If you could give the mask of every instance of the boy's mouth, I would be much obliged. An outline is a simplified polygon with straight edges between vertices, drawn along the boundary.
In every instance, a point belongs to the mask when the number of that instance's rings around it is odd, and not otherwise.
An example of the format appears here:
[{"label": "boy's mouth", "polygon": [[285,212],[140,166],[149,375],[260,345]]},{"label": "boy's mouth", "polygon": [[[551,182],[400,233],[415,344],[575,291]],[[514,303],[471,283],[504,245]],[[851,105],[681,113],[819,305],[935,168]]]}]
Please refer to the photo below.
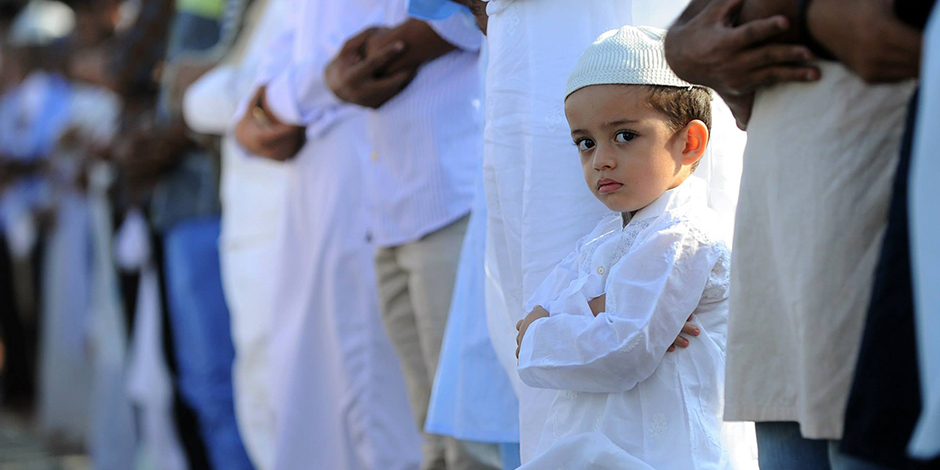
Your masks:
[{"label": "boy's mouth", "polygon": [[604,178],[597,182],[597,188],[599,193],[604,194],[610,193],[620,189],[624,185],[616,181],[608,178]]}]

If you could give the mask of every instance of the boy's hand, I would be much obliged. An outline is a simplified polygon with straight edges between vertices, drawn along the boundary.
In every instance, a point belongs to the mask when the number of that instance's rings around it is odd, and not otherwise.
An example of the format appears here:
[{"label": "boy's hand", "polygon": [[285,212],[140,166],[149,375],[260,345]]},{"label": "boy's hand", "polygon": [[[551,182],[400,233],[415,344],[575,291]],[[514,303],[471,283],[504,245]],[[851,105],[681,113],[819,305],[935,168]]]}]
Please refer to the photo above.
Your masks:
[{"label": "boy's hand", "polygon": [[549,317],[549,312],[539,305],[522,320],[517,323],[516,328],[518,332],[516,340],[517,340],[516,358],[518,359],[522,342],[525,334],[529,326],[538,319]]},{"label": "boy's hand", "polygon": [[606,310],[606,293],[588,302],[592,312],[595,317]]},{"label": "boy's hand", "polygon": [[[682,333],[696,337],[700,335],[700,329],[691,322],[693,318],[691,315],[682,329]],[[680,334],[675,341],[667,350],[667,352],[674,352],[677,346],[681,348],[687,348],[690,344],[689,340]]]}]

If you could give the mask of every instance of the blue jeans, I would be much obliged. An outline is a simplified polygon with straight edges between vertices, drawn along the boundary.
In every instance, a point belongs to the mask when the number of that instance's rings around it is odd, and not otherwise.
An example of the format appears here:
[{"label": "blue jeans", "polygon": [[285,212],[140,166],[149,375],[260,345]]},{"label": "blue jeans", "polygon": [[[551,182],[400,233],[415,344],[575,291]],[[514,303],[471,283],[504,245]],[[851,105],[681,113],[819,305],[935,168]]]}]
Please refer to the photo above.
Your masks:
[{"label": "blue jeans", "polygon": [[839,441],[808,439],[802,437],[798,423],[791,422],[760,422],[756,424],[759,465],[762,470],[889,470],[889,468],[863,461],[842,453],[839,449]]},{"label": "blue jeans", "polygon": [[220,222],[218,215],[203,218],[191,219],[175,224],[165,235],[165,268],[168,308],[178,369],[177,385],[181,395],[198,416],[200,434],[204,440],[211,465],[215,470],[249,470],[253,468],[245,450],[237,427],[233,401],[232,368],[235,353],[231,337],[229,315],[222,292],[218,245]]}]

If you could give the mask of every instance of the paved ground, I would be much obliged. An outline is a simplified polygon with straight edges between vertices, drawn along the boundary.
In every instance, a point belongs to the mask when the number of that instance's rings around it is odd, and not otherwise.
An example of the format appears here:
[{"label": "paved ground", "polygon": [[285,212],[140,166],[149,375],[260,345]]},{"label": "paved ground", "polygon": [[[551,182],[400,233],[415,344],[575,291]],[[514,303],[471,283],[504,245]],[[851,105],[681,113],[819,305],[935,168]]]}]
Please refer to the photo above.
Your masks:
[{"label": "paved ground", "polygon": [[91,468],[88,459],[82,455],[54,455],[46,450],[42,443],[31,431],[22,419],[5,413],[0,413],[0,470],[87,470]]}]

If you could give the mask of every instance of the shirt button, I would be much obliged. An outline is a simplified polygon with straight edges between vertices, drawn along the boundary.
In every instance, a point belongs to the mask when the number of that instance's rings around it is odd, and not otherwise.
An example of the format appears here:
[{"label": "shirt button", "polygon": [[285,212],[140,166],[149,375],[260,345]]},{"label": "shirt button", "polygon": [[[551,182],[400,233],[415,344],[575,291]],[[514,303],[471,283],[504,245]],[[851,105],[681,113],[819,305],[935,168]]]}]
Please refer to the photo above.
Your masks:
[{"label": "shirt button", "polygon": [[371,160],[371,161],[375,162],[377,161],[379,157],[379,153],[377,151],[373,151],[370,156]]},{"label": "shirt button", "polygon": [[603,266],[601,266],[597,268],[597,272],[599,275],[603,275],[605,271]]}]

